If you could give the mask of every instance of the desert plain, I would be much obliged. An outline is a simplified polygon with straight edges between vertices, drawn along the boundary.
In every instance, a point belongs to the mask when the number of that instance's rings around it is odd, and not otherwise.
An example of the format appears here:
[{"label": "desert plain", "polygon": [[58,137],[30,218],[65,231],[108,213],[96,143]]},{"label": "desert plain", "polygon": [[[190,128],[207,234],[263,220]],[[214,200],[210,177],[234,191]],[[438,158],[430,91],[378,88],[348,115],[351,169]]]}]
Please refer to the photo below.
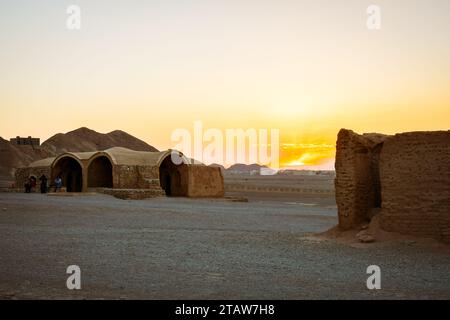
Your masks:
[{"label": "desert plain", "polygon": [[[358,243],[352,236],[335,239],[325,232],[337,225],[337,211],[333,190],[333,176],[242,176],[225,176],[226,197],[219,199],[199,199],[168,197],[160,197],[142,200],[122,200],[103,194],[52,195],[16,193],[0,193],[0,257],[0,299],[450,299],[450,247],[433,240],[398,236],[387,240],[368,244]],[[65,271],[69,265],[78,265],[81,270],[81,290],[68,290],[66,286],[68,275]],[[366,272],[369,265],[378,265],[381,270],[381,290],[369,290],[365,284],[369,276]],[[309,191],[286,192],[272,191],[282,188],[298,188]],[[234,191],[237,185],[251,186],[247,190]]]}]

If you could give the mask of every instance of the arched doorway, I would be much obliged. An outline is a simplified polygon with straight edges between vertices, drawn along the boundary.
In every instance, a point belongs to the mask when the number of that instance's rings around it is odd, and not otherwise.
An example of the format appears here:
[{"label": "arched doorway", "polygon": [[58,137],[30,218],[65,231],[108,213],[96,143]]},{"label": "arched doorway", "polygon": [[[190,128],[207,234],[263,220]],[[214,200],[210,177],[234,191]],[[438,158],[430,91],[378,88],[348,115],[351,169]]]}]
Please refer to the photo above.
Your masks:
[{"label": "arched doorway", "polygon": [[87,176],[88,183],[88,187],[93,188],[113,188],[112,166],[111,162],[108,157],[104,156],[99,156],[91,161],[88,168],[88,178]]},{"label": "arched doorway", "polygon": [[83,184],[82,181],[82,168],[79,162],[75,159],[69,156],[61,157],[53,166],[52,171],[52,183],[59,175],[62,179],[63,186],[66,187],[67,192],[81,192]]},{"label": "arched doorway", "polygon": [[187,170],[187,165],[183,163],[178,165],[173,163],[170,155],[167,155],[160,165],[159,168],[160,186],[164,189],[167,196],[187,196],[188,185]]}]

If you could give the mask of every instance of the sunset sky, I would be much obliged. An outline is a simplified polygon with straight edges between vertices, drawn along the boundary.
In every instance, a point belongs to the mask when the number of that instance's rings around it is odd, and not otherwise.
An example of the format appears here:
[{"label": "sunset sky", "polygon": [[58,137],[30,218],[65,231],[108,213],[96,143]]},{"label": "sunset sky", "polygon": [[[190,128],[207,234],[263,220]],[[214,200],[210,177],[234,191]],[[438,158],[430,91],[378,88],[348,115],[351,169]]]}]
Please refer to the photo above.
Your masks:
[{"label": "sunset sky", "polygon": [[[105,133],[119,128],[161,149],[173,147],[176,143],[171,141],[171,134],[177,127],[192,130],[194,121],[201,120],[205,128],[280,129],[281,166],[295,168],[332,168],[336,136],[339,129],[344,127],[359,132],[376,132],[389,133],[420,130],[450,130],[450,0],[420,0],[372,1],[352,0],[333,1],[269,0],[186,0],[182,1],[44,0],[29,1],[0,1],[0,136],[6,139],[19,135],[40,137],[42,141],[59,132],[66,132],[83,126]],[[81,7],[81,30],[68,30],[66,26],[67,8],[71,3]],[[373,3],[381,7],[381,30],[368,30],[366,8]]]}]

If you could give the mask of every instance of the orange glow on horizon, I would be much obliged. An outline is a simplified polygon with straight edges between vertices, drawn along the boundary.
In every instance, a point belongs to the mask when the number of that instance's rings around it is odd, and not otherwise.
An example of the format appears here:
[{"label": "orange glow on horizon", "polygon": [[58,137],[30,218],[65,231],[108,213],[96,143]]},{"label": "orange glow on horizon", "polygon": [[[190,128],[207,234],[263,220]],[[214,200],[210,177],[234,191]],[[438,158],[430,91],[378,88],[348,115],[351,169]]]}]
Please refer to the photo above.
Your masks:
[{"label": "orange glow on horizon", "polygon": [[281,146],[280,159],[280,169],[287,169],[333,169],[334,165],[335,147],[334,145],[326,144],[284,144]]},{"label": "orange glow on horizon", "polygon": [[68,31],[65,24],[66,8],[64,2],[14,1],[0,3],[0,50],[0,136],[6,139],[17,136],[35,136],[44,141],[53,135],[84,127],[106,133],[115,130],[122,130],[161,150],[172,148],[171,133],[178,128],[192,129],[193,121],[200,120],[208,127],[223,131],[229,128],[275,128],[280,130],[280,167],[296,169],[333,168],[336,136],[340,128],[347,128],[359,133],[376,132],[387,134],[409,131],[450,130],[450,2],[417,0],[405,2],[380,0],[384,16],[381,30],[371,31],[366,26],[367,5],[358,1],[303,0],[299,1],[185,1],[176,4],[169,1],[117,1],[111,7],[103,1],[91,0],[80,4],[83,15],[82,30]]}]

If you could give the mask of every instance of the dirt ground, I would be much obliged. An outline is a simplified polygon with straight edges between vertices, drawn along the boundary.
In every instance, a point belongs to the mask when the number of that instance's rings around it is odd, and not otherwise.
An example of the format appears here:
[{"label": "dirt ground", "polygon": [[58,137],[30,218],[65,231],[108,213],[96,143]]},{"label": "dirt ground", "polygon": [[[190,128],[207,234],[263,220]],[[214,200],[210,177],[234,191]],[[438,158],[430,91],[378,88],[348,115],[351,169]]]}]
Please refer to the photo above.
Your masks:
[{"label": "dirt ground", "polygon": [[[120,200],[107,195],[52,196],[36,194],[0,193],[0,299],[132,299],[416,299],[450,299],[450,251],[441,248],[424,246],[419,242],[409,240],[390,242],[382,246],[375,243],[356,246],[311,235],[330,229],[337,224],[337,214],[334,199],[328,196],[256,192],[244,194],[227,194],[230,199],[211,199],[161,198],[133,201]],[[66,285],[66,267],[74,264],[81,268],[81,290],[67,290]],[[368,265],[378,265],[381,269],[381,290],[368,290],[366,285]],[[246,197],[248,202],[232,201]]]}]

